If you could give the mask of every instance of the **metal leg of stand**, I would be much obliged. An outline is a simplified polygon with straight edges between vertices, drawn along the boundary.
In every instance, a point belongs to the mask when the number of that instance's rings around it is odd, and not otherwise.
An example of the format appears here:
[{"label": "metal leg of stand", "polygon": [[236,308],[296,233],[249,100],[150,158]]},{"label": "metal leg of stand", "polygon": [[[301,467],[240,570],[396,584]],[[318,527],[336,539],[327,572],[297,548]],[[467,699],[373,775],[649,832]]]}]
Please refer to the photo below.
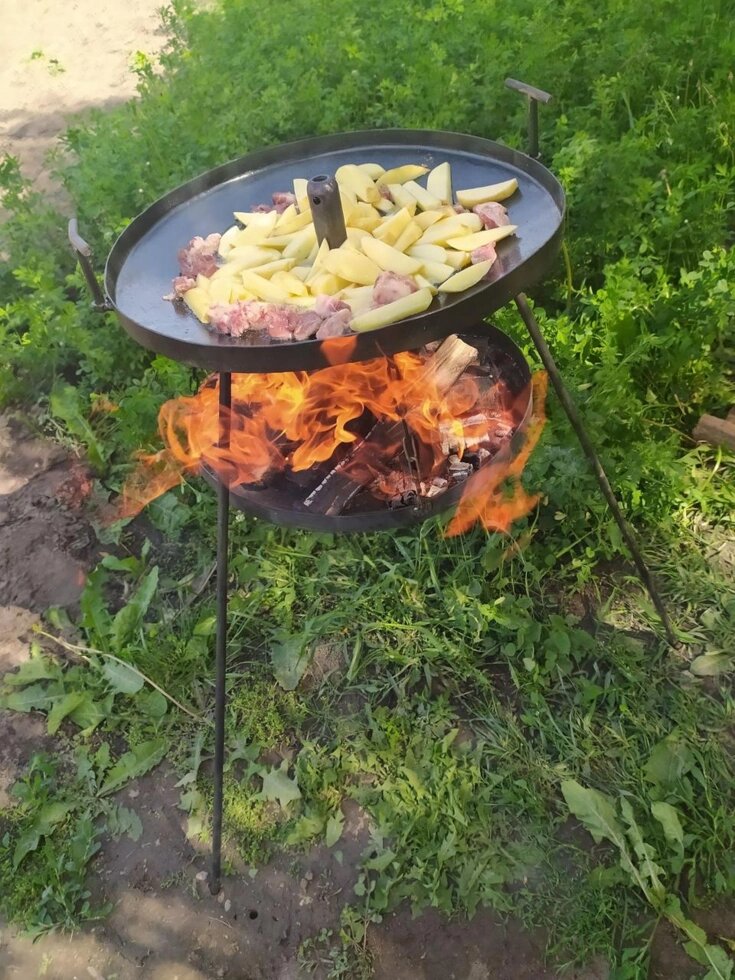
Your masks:
[{"label": "metal leg of stand", "polygon": [[640,577],[646,588],[663,625],[669,644],[675,645],[676,637],[665,606],[643,557],[631,528],[624,516],[599,459],[586,431],[578,411],[562,379],[561,375],[525,296],[522,292],[514,299],[520,314],[536,347],[562,405],[586,456],[591,465],[601,491],[610,508],[626,544],[632,555]]},{"label": "metal leg of stand", "polygon": [[[228,543],[229,487],[221,480],[218,486],[217,544],[216,631],[216,664],[215,697],[214,791],[212,837],[212,860],[209,887],[211,894],[218,895],[221,885],[221,858],[225,727],[226,683],[227,610],[228,598]],[[231,405],[231,374],[220,372],[219,381],[220,428],[219,447],[227,447],[229,443],[230,409]]]}]

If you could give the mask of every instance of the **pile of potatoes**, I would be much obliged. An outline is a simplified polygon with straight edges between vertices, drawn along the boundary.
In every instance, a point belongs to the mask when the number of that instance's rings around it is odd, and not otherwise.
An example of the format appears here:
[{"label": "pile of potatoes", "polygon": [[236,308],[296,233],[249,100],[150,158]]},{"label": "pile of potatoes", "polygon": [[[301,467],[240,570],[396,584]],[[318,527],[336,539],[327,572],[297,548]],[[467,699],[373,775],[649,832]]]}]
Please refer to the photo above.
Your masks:
[{"label": "pile of potatoes", "polygon": [[[470,264],[472,251],[516,233],[515,224],[483,230],[481,218],[471,211],[455,212],[450,164],[445,161],[431,170],[413,163],[387,170],[375,163],[342,165],[336,172],[347,232],[345,243],[332,250],[325,241],[319,246],[312,220],[305,177],[293,181],[294,202],[282,212],[234,212],[237,223],[222,235],[218,250],[223,262],[211,277],[197,276],[196,285],[183,294],[184,301],[201,321],[207,323],[209,306],[251,300],[311,309],[319,295],[334,295],[348,304],[353,312],[350,328],[357,332],[377,329],[426,310],[437,293],[457,293],[470,288],[486,276],[493,259]],[[387,271],[413,278],[418,290],[384,306],[374,307],[373,286],[379,275]],[[468,209],[486,202],[506,200],[518,189],[516,179],[456,192],[456,203]],[[417,183],[427,173],[426,187]]]}]

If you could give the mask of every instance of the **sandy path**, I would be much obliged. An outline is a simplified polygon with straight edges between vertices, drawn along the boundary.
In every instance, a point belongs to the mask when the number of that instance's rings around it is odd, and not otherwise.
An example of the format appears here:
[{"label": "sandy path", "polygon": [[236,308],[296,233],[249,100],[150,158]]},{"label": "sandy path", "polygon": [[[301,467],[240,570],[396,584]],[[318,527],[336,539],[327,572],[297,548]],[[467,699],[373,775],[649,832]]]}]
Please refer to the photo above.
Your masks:
[{"label": "sandy path", "polygon": [[7,152],[20,158],[25,174],[33,180],[39,190],[48,191],[53,185],[44,159],[65,127],[67,116],[86,108],[108,105],[130,98],[135,92],[136,78],[128,67],[135,51],[155,54],[165,41],[157,12],[162,0],[3,0],[0,36],[0,156]]}]

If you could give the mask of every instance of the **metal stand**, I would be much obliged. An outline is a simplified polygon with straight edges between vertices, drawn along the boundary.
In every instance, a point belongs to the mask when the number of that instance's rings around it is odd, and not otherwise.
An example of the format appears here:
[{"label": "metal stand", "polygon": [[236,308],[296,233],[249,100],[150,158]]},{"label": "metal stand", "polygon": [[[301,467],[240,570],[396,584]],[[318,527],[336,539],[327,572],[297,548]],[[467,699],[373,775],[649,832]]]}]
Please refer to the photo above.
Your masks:
[{"label": "metal stand", "polygon": [[591,465],[601,491],[610,508],[626,544],[632,555],[640,577],[647,590],[664,627],[668,642],[673,646],[676,642],[676,637],[666,609],[631,528],[624,516],[600,461],[585,429],[580,415],[562,379],[561,375],[524,294],[520,293],[515,299],[516,305],[536,347],[555,390],[586,456]]},{"label": "metal stand", "polygon": [[[209,888],[212,895],[218,894],[221,886],[221,857],[225,728],[226,684],[227,609],[228,597],[228,542],[229,488],[220,478],[218,485],[217,547],[216,624],[216,665],[215,698],[214,789],[212,835],[212,861]],[[229,447],[231,396],[231,373],[219,373],[219,448]]]}]

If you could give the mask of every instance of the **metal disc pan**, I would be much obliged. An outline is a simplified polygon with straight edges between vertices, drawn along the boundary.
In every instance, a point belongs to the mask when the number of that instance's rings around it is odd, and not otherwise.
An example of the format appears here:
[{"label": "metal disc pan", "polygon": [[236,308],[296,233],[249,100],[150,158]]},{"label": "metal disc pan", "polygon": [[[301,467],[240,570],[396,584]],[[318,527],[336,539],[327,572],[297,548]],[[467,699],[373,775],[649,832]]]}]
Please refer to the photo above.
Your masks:
[{"label": "metal disc pan", "polygon": [[562,188],[554,176],[536,160],[496,142],[451,132],[395,129],[348,133],[312,138],[261,150],[209,171],[165,195],[134,219],[114,244],[106,263],[105,286],[108,298],[129,334],[143,346],[177,360],[213,371],[257,373],[317,369],[329,364],[318,340],[267,343],[262,337],[234,339],[217,335],[200,323],[184,304],[162,300],[178,272],[177,253],[194,236],[223,231],[233,223],[233,210],[246,210],[261,202],[270,202],[272,192],[291,189],[293,178],[332,173],[344,163],[376,162],[387,168],[410,162],[432,167],[445,160],[451,163],[454,189],[479,186],[517,177],[520,189],[506,202],[512,222],[519,226],[517,235],[502,241],[489,279],[462,293],[438,296],[426,312],[376,331],[351,337],[340,360],[364,360],[413,348],[470,327],[542,277],[548,270],[560,247],[565,203]]}]

